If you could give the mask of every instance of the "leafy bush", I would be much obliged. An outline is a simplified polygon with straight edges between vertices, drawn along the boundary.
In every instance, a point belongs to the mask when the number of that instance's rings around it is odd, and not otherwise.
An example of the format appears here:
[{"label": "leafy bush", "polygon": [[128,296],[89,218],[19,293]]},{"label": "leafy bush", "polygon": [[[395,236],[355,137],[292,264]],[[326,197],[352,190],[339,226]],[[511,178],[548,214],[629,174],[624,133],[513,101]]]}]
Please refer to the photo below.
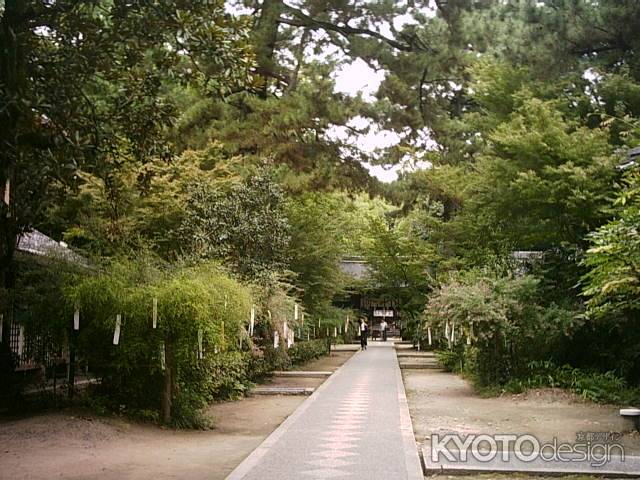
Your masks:
[{"label": "leafy bush", "polygon": [[[147,259],[135,262],[127,261],[114,262],[101,273],[69,285],[65,290],[67,318],[71,318],[76,307],[80,310],[81,320],[77,343],[78,352],[101,378],[100,394],[106,395],[113,407],[122,405],[129,411],[163,411],[163,420],[189,426],[192,417],[199,424],[198,413],[206,404],[219,395],[229,397],[246,386],[246,370],[242,359],[216,352],[232,352],[251,308],[251,297],[248,290],[212,264],[164,270]],[[121,332],[119,345],[112,345],[117,314],[121,316]],[[153,298],[157,299],[157,328],[152,328]],[[203,358],[199,358],[199,339],[202,345]]]},{"label": "leafy bush", "polygon": [[618,404],[633,404],[640,401],[640,389],[629,388],[625,380],[612,372],[603,372],[588,371],[565,365],[559,367],[549,361],[537,361],[529,363],[527,377],[513,380],[505,386],[508,391],[521,391],[531,388],[541,388],[546,387],[567,389],[579,395],[583,398],[594,402]]},{"label": "leafy bush", "polygon": [[438,361],[445,371],[452,372],[458,372],[462,371],[464,363],[464,357],[462,353],[463,351],[459,349],[444,349],[442,350],[438,350],[436,354]]},{"label": "leafy bush", "polygon": [[328,354],[326,340],[322,339],[317,340],[313,340],[295,343],[288,351],[289,357],[292,365],[298,365]]},{"label": "leafy bush", "polygon": [[[440,354],[443,364],[459,369],[455,364],[464,364],[465,371],[481,386],[507,383],[511,378],[521,376],[526,370],[527,362],[549,358],[557,344],[562,341],[577,323],[573,313],[553,305],[545,307],[540,304],[537,294],[537,279],[529,275],[520,278],[502,277],[498,278],[472,273],[452,280],[433,292],[425,310],[422,343],[427,343],[424,333],[429,327],[437,344],[450,350],[457,348],[456,352]],[[462,350],[459,345],[468,342],[474,347]]]}]

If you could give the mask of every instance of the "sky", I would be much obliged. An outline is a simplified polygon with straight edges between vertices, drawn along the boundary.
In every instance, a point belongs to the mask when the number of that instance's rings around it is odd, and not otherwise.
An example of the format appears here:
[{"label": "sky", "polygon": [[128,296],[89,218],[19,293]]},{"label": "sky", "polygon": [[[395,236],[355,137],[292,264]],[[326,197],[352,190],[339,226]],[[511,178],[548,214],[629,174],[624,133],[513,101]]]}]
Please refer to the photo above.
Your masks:
[{"label": "sky", "polygon": [[[357,59],[354,61],[343,65],[333,75],[335,82],[335,91],[353,96],[361,94],[364,100],[373,102],[375,99],[374,95],[384,78],[385,74],[384,70],[374,70],[361,59]],[[400,140],[398,134],[392,131],[375,128],[371,128],[368,133],[358,136],[354,139],[349,137],[344,127],[336,127],[328,133],[334,138],[348,139],[364,152],[371,153],[377,149],[391,146],[397,144]],[[420,168],[430,168],[430,163],[417,161],[410,164],[385,167],[378,165],[363,164],[371,174],[383,182],[392,182],[398,178],[398,173],[403,170],[414,170]],[[393,25],[399,31],[403,26],[415,21],[411,15],[407,13],[393,18]],[[384,22],[378,25],[369,27],[388,37],[393,37],[389,23]],[[251,10],[236,5],[230,6],[227,2],[225,6],[230,13],[237,13],[251,14]],[[360,117],[355,117],[349,125],[361,129],[366,120]],[[312,55],[318,58],[330,55],[335,56],[338,52],[336,48],[318,55]],[[421,13],[430,16],[435,15],[435,11],[427,7],[421,9]]]},{"label": "sky", "polygon": [[[365,100],[374,101],[374,95],[383,79],[385,74],[383,70],[375,71],[360,58],[343,66],[334,74],[335,84],[335,91],[353,96],[361,94]],[[382,130],[378,128],[372,128],[368,133],[357,137],[354,143],[365,152],[370,153],[379,148],[389,147],[398,143],[401,139],[397,133],[389,130]],[[430,164],[426,162],[418,162],[410,167],[406,165],[395,165],[388,167],[377,165],[364,164],[371,174],[383,182],[392,182],[398,178],[398,173],[404,169],[429,168]],[[338,138],[347,139],[346,129],[334,128],[330,134]],[[349,125],[358,128],[366,124],[366,120],[360,117],[355,117]]]}]

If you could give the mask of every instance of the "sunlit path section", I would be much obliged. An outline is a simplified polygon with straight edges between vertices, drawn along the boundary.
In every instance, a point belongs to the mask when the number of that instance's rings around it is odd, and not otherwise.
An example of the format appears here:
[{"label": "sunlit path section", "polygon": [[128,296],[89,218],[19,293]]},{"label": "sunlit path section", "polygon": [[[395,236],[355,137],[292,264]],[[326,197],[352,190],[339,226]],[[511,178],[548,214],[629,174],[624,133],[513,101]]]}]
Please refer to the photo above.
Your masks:
[{"label": "sunlit path section", "polygon": [[386,479],[400,479],[415,480],[423,478],[414,438],[399,367],[392,342],[381,343],[371,342],[367,351],[358,353],[333,375],[290,417],[227,478],[232,480],[247,479]]}]

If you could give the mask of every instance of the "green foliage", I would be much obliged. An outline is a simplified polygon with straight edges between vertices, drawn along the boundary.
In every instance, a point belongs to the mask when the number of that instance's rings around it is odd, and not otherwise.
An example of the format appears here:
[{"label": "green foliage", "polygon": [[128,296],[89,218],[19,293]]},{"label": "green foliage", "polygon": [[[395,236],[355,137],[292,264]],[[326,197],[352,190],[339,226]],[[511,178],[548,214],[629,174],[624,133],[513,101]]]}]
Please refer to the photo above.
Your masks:
[{"label": "green foliage", "polygon": [[313,340],[295,343],[289,350],[288,353],[292,365],[299,365],[328,354],[326,341],[319,339],[316,340]]},{"label": "green foliage", "polygon": [[372,241],[364,255],[371,268],[371,275],[369,288],[375,291],[381,298],[397,301],[401,312],[407,320],[403,325],[403,334],[408,338],[415,336],[419,314],[423,307],[427,291],[432,284],[432,278],[430,274],[430,268],[433,264],[434,255],[431,246],[416,236],[411,224],[407,222],[389,226],[383,219],[379,218],[371,222],[369,235]]},{"label": "green foliage", "polygon": [[[455,352],[446,354],[445,361],[452,365],[462,360],[468,373],[482,386],[506,383],[511,377],[520,375],[529,361],[548,358],[554,354],[554,348],[573,330],[580,326],[572,313],[555,306],[542,307],[538,294],[538,280],[529,276],[518,278],[498,277],[479,274],[470,274],[450,281],[444,284],[432,293],[425,309],[421,343],[426,344],[425,329],[429,326],[437,342]],[[466,342],[469,338],[473,347],[462,350],[455,344]]]},{"label": "green foliage", "polygon": [[[240,359],[230,354],[221,359],[216,358],[216,351],[232,351],[248,317],[251,301],[250,292],[213,265],[203,264],[197,267],[187,267],[163,270],[149,260],[112,262],[103,272],[70,284],[65,290],[65,309],[70,319],[74,308],[80,308],[81,326],[77,339],[78,352],[101,378],[100,392],[107,396],[113,406],[123,405],[130,412],[159,409],[163,385],[169,370],[175,375],[171,398],[175,408],[171,419],[185,425],[191,415],[197,419],[198,412],[217,395],[228,396],[241,389],[244,377],[238,374]],[[117,313],[122,317],[121,335],[119,345],[112,344]],[[155,297],[158,305],[158,322],[156,330],[152,328],[152,304]],[[225,377],[213,379],[212,374],[222,369],[221,362],[225,367]],[[198,358],[198,341],[201,335],[204,359]]]},{"label": "green foliage", "polygon": [[250,83],[249,70],[253,63],[244,23],[225,13],[222,0],[189,5],[182,2],[131,3],[113,2],[48,2],[11,0],[4,3],[4,11],[0,18],[0,125],[0,184],[10,181],[10,216],[3,204],[0,248],[2,276],[10,264],[18,234],[35,223],[58,223],[47,217],[49,209],[78,187],[78,170],[89,173],[104,181],[111,197],[123,194],[111,181],[122,166],[134,162],[139,164],[170,156],[171,148],[166,135],[178,113],[173,99],[166,94],[167,84],[193,85],[207,95],[218,97]]},{"label": "green foliage", "polygon": [[616,218],[601,227],[589,236],[591,244],[585,258],[585,266],[589,269],[583,278],[584,284],[583,293],[587,298],[588,314],[600,318],[610,315],[628,314],[637,318],[637,312],[640,307],[639,299],[640,287],[640,241],[637,230],[640,223],[640,176],[634,172],[626,178],[625,188],[619,193],[614,207]]},{"label": "green foliage", "polygon": [[438,360],[438,363],[442,366],[445,371],[459,373],[463,371],[464,364],[464,360],[463,349],[457,348],[453,349],[445,349],[436,351],[436,356]]},{"label": "green foliage", "polygon": [[575,368],[568,365],[558,366],[549,361],[529,362],[527,375],[523,378],[511,380],[505,387],[509,391],[521,391],[526,389],[550,387],[567,389],[587,400],[595,402],[622,405],[634,404],[640,397],[640,389],[629,388],[625,380],[611,371],[603,373],[594,371],[587,371]]},{"label": "green foliage", "polygon": [[227,191],[213,188],[209,185],[197,184],[192,186],[186,205],[185,216],[179,228],[179,236],[186,242],[182,250],[190,256],[197,258],[216,258],[224,260],[242,277],[252,279],[267,276],[272,272],[282,272],[286,264],[289,239],[289,226],[284,209],[284,198],[281,190],[266,173],[255,176],[250,176]]}]

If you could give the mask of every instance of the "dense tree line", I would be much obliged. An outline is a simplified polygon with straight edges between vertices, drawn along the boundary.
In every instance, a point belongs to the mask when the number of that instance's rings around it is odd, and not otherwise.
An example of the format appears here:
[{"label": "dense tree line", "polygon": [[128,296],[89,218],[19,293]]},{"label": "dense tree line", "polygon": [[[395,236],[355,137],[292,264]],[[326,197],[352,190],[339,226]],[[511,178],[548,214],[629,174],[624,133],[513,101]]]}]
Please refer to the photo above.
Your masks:
[{"label": "dense tree line", "polygon": [[[630,148],[640,144],[640,7],[634,1],[445,1],[368,2],[297,0],[168,2],[6,0],[0,4],[0,181],[6,201],[0,208],[0,272],[3,278],[3,311],[8,322],[16,297],[15,241],[22,232],[35,227],[85,253],[95,265],[144,252],[166,268],[215,262],[245,285],[258,285],[263,306],[282,296],[300,301],[310,316],[343,321],[332,300],[355,289],[399,300],[406,335],[425,344],[429,328],[442,346],[454,316],[464,338],[483,339],[465,351],[459,342],[450,349],[466,357],[482,379],[499,384],[526,372],[528,362],[552,360],[588,369],[611,371],[633,383],[640,379],[637,325],[637,175],[634,168],[620,169]],[[335,72],[357,59],[385,75],[373,99],[336,92]],[[370,175],[362,162],[390,165],[428,163],[431,168],[402,173],[397,181],[384,185]],[[373,270],[366,285],[352,283],[339,272],[338,261],[347,255],[365,256]],[[354,146],[354,139],[378,127],[396,132],[399,142],[370,154]],[[513,259],[513,251],[541,251],[538,261],[522,266]],[[491,376],[482,368],[482,361],[505,367]],[[498,359],[484,354],[501,342]],[[552,349],[530,348],[547,339]]]}]

